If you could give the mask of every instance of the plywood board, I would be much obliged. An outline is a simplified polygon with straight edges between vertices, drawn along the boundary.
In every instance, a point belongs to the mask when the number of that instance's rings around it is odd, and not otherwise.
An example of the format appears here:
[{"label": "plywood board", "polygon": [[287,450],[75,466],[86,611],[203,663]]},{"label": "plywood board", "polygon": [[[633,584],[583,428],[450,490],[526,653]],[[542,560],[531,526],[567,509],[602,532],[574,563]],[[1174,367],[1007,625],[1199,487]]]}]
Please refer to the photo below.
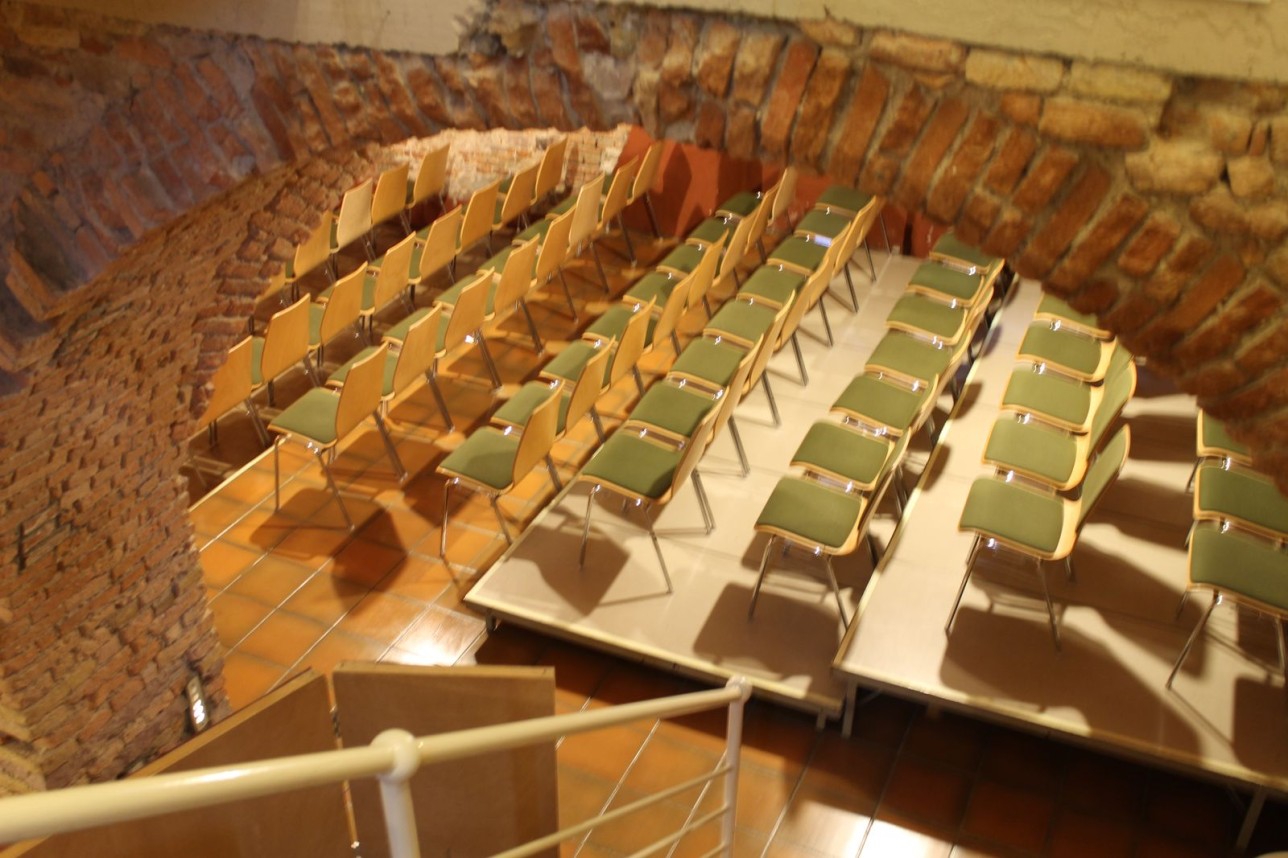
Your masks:
[{"label": "plywood board", "polygon": [[[554,714],[554,672],[552,668],[468,667],[453,668],[351,663],[338,666],[332,676],[338,708],[341,738],[346,747],[368,744],[385,729],[400,728],[421,736]],[[411,782],[422,855],[428,856],[473,856],[490,854],[557,830],[556,746],[554,742],[421,767]],[[364,858],[388,855],[388,843],[376,781],[352,783],[351,794],[358,837]]]}]

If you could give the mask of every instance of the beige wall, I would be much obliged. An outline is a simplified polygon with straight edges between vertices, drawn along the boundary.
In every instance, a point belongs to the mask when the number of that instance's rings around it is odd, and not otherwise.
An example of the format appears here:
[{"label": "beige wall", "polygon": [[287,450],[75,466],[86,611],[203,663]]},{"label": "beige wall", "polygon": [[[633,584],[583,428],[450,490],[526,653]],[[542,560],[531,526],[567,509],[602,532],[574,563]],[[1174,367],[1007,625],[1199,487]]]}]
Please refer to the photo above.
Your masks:
[{"label": "beige wall", "polygon": [[[999,47],[1053,53],[1061,56],[1141,65],[1186,74],[1288,82],[1288,0],[962,0],[919,0],[915,3],[884,0],[606,0],[614,2],[749,13],[780,18],[822,18],[827,13],[864,26],[886,27]],[[39,0],[46,3],[108,12],[145,21],[231,31],[304,42],[343,43],[389,50],[443,53],[454,51],[461,21],[484,4],[480,0],[271,0]]]}]

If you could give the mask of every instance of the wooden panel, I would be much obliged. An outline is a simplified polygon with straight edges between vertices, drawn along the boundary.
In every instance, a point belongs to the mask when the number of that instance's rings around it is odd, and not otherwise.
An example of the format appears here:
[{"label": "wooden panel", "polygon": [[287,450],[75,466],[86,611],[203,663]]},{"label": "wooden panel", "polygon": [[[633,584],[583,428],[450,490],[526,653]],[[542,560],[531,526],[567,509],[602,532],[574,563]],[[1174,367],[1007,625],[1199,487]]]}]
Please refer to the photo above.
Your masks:
[{"label": "wooden panel", "polygon": [[[332,677],[338,706],[341,738],[346,747],[368,744],[383,730],[398,727],[419,736],[555,714],[553,668],[470,667],[444,668],[362,663],[337,666]],[[478,856],[492,853],[557,830],[557,787],[554,742],[424,767],[411,780],[422,854],[426,856]],[[377,782],[352,783],[351,795],[361,852],[364,858],[389,855]]]},{"label": "wooden panel", "polygon": [[[65,834],[17,845],[0,853],[0,858],[86,858],[174,858],[229,858],[233,856],[299,856],[303,858],[351,858],[351,836],[341,783]],[[308,671],[136,773],[133,777],[203,768],[336,749],[336,743],[325,676]]]}]

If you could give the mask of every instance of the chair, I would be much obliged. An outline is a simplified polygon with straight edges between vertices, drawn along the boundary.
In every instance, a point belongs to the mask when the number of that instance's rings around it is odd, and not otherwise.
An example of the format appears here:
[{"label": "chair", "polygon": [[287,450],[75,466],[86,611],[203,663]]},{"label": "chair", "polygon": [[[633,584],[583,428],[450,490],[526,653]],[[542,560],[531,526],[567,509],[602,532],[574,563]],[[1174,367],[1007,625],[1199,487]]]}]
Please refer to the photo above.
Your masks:
[{"label": "chair", "polygon": [[[381,389],[380,413],[387,418],[393,401],[410,387],[415,380],[422,377],[430,384],[435,385],[437,350],[441,319],[441,308],[434,307],[408,324],[405,331],[395,340],[386,340],[384,344],[386,357]],[[328,376],[327,385],[334,387],[343,386],[353,365],[377,350],[381,346],[369,346]],[[439,402],[440,410],[446,415]]]},{"label": "chair", "polygon": [[1103,380],[1117,346],[1116,341],[1098,339],[1075,332],[1071,329],[1044,321],[1035,321],[1029,327],[1018,349],[1018,359],[1029,361],[1039,368],[1052,370],[1084,382],[1097,383]]},{"label": "chair", "polygon": [[541,159],[534,189],[534,205],[540,204],[558,189],[564,179],[565,159],[567,144],[567,136],[556,139],[547,147]]},{"label": "chair", "polygon": [[929,295],[948,303],[956,303],[972,309],[982,303],[986,305],[992,301],[994,285],[1001,270],[1000,262],[989,268],[974,269],[969,273],[928,262],[920,265],[914,272],[906,288],[910,291]]},{"label": "chair", "polygon": [[[593,243],[599,221],[600,202],[603,194],[604,176],[600,174],[592,178],[578,189],[575,197],[569,197],[562,209],[558,206],[548,216],[548,220],[570,211],[574,212],[569,232],[569,258],[577,258],[585,249],[588,242]],[[603,288],[607,295],[611,292],[609,284],[602,267],[596,259]]]},{"label": "chair", "polygon": [[309,305],[309,350],[318,366],[323,366],[324,347],[350,326],[354,326],[360,338],[367,340],[367,333],[361,322],[363,292],[367,274],[367,263],[363,262],[358,268],[338,279],[335,285],[326,290],[325,297],[319,296],[319,300]]},{"label": "chair", "polygon": [[[408,235],[388,250],[381,260],[379,267],[368,266],[362,281],[360,320],[364,321],[369,341],[374,330],[374,317],[381,310],[401,298],[407,303],[409,311],[415,309],[407,291],[410,281],[410,269],[415,241],[415,235]],[[318,301],[327,301],[333,293],[334,286],[318,294]]]},{"label": "chair", "polygon": [[544,458],[555,492],[563,489],[550,453],[554,441],[560,398],[554,389],[550,389],[546,399],[535,407],[521,430],[511,426],[503,428],[484,426],[472,433],[461,445],[446,456],[436,470],[445,476],[442,531],[440,538],[440,555],[447,564],[447,536],[449,524],[450,490],[457,485],[487,496],[508,545],[513,541],[509,528],[499,506],[499,497],[509,492]]},{"label": "chair", "polygon": [[409,299],[414,301],[416,286],[427,284],[430,278],[439,271],[447,270],[450,278],[454,282],[454,264],[457,252],[457,240],[460,233],[464,211],[458,206],[436,219],[428,228],[416,233],[416,245],[413,251],[410,266],[412,272],[409,278]]},{"label": "chair", "polygon": [[591,249],[602,278],[606,281],[601,260],[596,249],[598,240],[607,235],[613,221],[616,220],[626,245],[629,259],[633,265],[637,260],[632,241],[622,215],[625,208],[640,165],[639,159],[633,159],[626,164],[617,168],[609,184],[599,211],[598,222],[591,239]]},{"label": "chair", "polygon": [[593,425],[601,443],[605,440],[601,419],[595,408],[595,402],[605,389],[604,382],[608,374],[608,364],[614,352],[610,347],[598,350],[584,365],[578,378],[571,384],[562,380],[555,380],[553,384],[535,380],[527,383],[492,415],[491,420],[495,425],[521,428],[527,425],[535,408],[546,399],[552,387],[558,392],[559,402],[554,441],[558,441],[587,414],[591,416]]},{"label": "chair", "polygon": [[1071,554],[1082,526],[1100,498],[1125,463],[1130,445],[1130,428],[1122,426],[1087,470],[1081,495],[1076,499],[1062,498],[1030,487],[989,477],[979,478],[972,484],[959,523],[959,530],[976,533],[953,609],[945,626],[945,633],[949,634],[967,584],[981,548],[1006,549],[1033,560],[1041,586],[1056,650],[1061,649],[1059,631],[1042,565],[1043,561],[1063,560],[1069,577],[1073,577]]},{"label": "chair", "polygon": [[570,212],[553,219],[541,242],[533,274],[533,291],[540,289],[547,284],[557,275],[574,322],[579,321],[579,314],[563,272],[563,267],[569,252],[569,239],[574,213]]},{"label": "chair", "polygon": [[973,308],[943,302],[920,293],[904,292],[887,316],[885,325],[888,329],[901,331],[930,340],[933,344],[951,347],[959,345],[963,338],[973,336],[978,329],[983,309],[982,303]]},{"label": "chair", "polygon": [[699,304],[703,305],[708,317],[712,314],[708,295],[715,281],[716,268],[723,248],[723,238],[719,241],[710,243],[703,248],[697,265],[689,272],[665,269],[658,269],[642,277],[623,296],[636,301],[655,300],[663,304],[676,287],[687,280],[689,284],[687,309],[692,309]]},{"label": "chair", "polygon": [[[752,219],[744,218],[737,223],[722,250],[712,289],[720,288],[728,277],[733,277],[737,289],[742,286],[736,270],[743,258],[747,245],[747,237],[753,225]],[[717,236],[712,236],[710,241],[700,242],[689,242],[679,245],[658,263],[656,270],[684,275],[693,272],[703,260],[706,250],[710,244],[718,244]]]},{"label": "chair", "polygon": [[[739,334],[732,336],[721,334],[712,329],[704,330],[704,336],[691,342],[672,365],[669,375],[712,391],[728,387],[742,360],[751,357],[753,361],[744,389],[738,394],[739,402],[758,381],[764,388],[775,427],[781,425],[781,418],[765,369],[779,341],[791,307],[773,309],[744,304],[748,311],[763,318],[764,324],[754,318],[749,318]],[[745,475],[748,469],[735,422],[731,427]]]},{"label": "chair", "polygon": [[629,371],[633,374],[636,386],[642,396],[644,389],[643,381],[638,368],[638,360],[643,355],[650,325],[657,324],[652,316],[653,302],[644,305],[628,318],[619,338],[606,337],[600,338],[586,337],[572,343],[547,363],[540,371],[540,377],[571,382],[580,376],[582,368],[598,349],[615,347],[615,355],[609,367],[609,377],[605,386],[612,386]]},{"label": "chair", "polygon": [[404,209],[401,216],[404,229],[407,233],[412,231],[411,215],[414,209],[424,204],[432,197],[437,197],[440,207],[443,205],[446,183],[448,159],[450,144],[446,144],[425,152],[414,181],[409,181]]},{"label": "chair", "polygon": [[[848,263],[855,249],[862,242],[867,249],[866,241],[869,230],[879,215],[885,200],[879,196],[871,196],[858,212],[852,215],[836,212],[824,204],[805,215],[796,226],[796,235],[825,246],[842,239],[847,241],[848,247],[839,256],[839,267],[845,274],[851,295],[853,307],[857,308],[857,300],[853,283],[850,277]],[[875,283],[876,277],[875,264],[869,247],[867,253],[871,278]],[[852,233],[845,230],[853,226]]]},{"label": "chair", "polygon": [[1111,331],[1101,326],[1096,316],[1077,312],[1063,300],[1049,293],[1044,293],[1034,314],[1036,320],[1049,322],[1054,327],[1067,328],[1082,335],[1103,340],[1111,339],[1113,335]]},{"label": "chair", "polygon": [[1195,528],[1190,542],[1186,596],[1193,589],[1206,588],[1213,590],[1213,599],[1183,646],[1164,685],[1169,689],[1194,644],[1201,635],[1214,609],[1226,599],[1270,617],[1275,623],[1274,635],[1278,654],[1278,675],[1283,675],[1285,662],[1283,622],[1288,613],[1288,553],[1279,545],[1266,542],[1253,535],[1206,525]]},{"label": "chair", "polygon": [[207,428],[210,443],[213,447],[217,442],[218,419],[240,404],[246,409],[258,438],[264,446],[268,445],[269,439],[260,418],[252,397],[254,384],[253,379],[254,341],[248,337],[229,349],[226,361],[211,378],[211,393],[204,411],[198,422],[198,428]]},{"label": "chair", "polygon": [[[412,337],[412,328],[419,328],[421,336],[428,340],[433,357],[424,372],[437,406],[449,432],[455,431],[455,427],[443,395],[437,381],[438,361],[456,346],[461,344],[469,333],[464,327],[468,322],[463,315],[457,327],[442,324],[442,307],[437,305],[416,311],[386,331],[383,336],[384,341],[401,352]],[[413,362],[409,367],[420,366],[422,344],[417,343],[411,346]]]},{"label": "chair", "polygon": [[273,314],[268,323],[263,337],[251,337],[252,347],[251,369],[252,391],[257,391],[267,384],[270,405],[275,402],[273,381],[297,363],[303,367],[312,384],[319,384],[318,375],[310,359],[309,341],[311,300],[306,294],[291,305]]},{"label": "chair", "polygon": [[866,372],[855,377],[832,404],[831,411],[847,421],[855,422],[877,433],[897,438],[914,434],[922,425],[926,425],[933,440],[934,430],[931,415],[934,406],[938,380],[908,382],[882,374]]},{"label": "chair", "polygon": [[591,483],[579,555],[579,566],[584,567],[592,512],[596,495],[603,489],[608,489],[643,510],[648,532],[658,558],[668,594],[673,593],[673,586],[653,523],[652,508],[669,502],[691,474],[708,534],[713,529],[714,523],[700,477],[696,469],[698,461],[710,440],[718,410],[713,410],[698,426],[692,437],[677,444],[668,443],[647,433],[622,427],[615,431],[592,456],[577,477],[577,481]]},{"label": "chair", "polygon": [[1196,420],[1196,459],[1187,484],[1187,491],[1192,487],[1199,465],[1206,459],[1220,460],[1225,468],[1235,463],[1252,468],[1252,460],[1248,448],[1231,437],[1225,427],[1224,423],[1212,417],[1200,408]]},{"label": "chair", "polygon": [[625,207],[628,208],[643,198],[647,215],[656,238],[661,238],[660,230],[651,199],[650,192],[655,184],[665,145],[663,140],[655,140],[648,148],[641,162],[626,199]]},{"label": "chair", "polygon": [[888,374],[912,382],[917,382],[928,385],[934,382],[939,385],[948,384],[954,386],[953,393],[957,392],[955,388],[957,371],[968,355],[970,339],[963,338],[954,346],[941,346],[899,331],[888,331],[873,350],[864,366],[867,372]]},{"label": "chair", "polygon": [[990,256],[960,240],[954,233],[948,232],[941,236],[933,246],[928,256],[931,261],[957,269],[967,274],[974,274],[977,270],[995,267],[1000,260],[996,257]]},{"label": "chair", "polygon": [[688,306],[689,289],[693,279],[692,274],[672,290],[659,309],[654,300],[643,302],[628,300],[610,308],[584,331],[582,337],[594,341],[621,338],[627,325],[632,317],[647,307],[652,317],[645,333],[644,353],[650,353],[658,342],[670,338],[675,355],[680,354],[681,348],[676,328],[680,316]]},{"label": "chair", "polygon": [[500,189],[504,191],[504,196],[497,201],[491,230],[494,232],[508,226],[525,215],[535,202],[535,191],[537,175],[541,164],[538,162],[514,175],[508,186]]},{"label": "chair", "polygon": [[[460,232],[457,238],[455,251],[457,259],[481,240],[486,240],[489,256],[492,251],[490,240],[501,179],[497,179],[474,192],[467,203],[462,220]],[[456,260],[452,262],[452,271],[454,276]]]},{"label": "chair", "polygon": [[286,282],[291,288],[290,298],[295,301],[299,296],[298,281],[322,266],[326,272],[329,280],[333,280],[333,273],[327,264],[330,258],[330,244],[335,215],[328,211],[323,214],[320,222],[296,248],[294,255],[286,264],[285,273]]},{"label": "chair", "polygon": [[[370,215],[370,230],[366,239],[366,245],[369,257],[373,259],[376,255],[375,232],[376,228],[398,217],[401,226],[401,218],[405,211],[409,164],[403,163],[383,171],[377,178],[372,199]],[[403,232],[405,236],[410,230],[404,228]]]},{"label": "chair", "polygon": [[[1034,364],[1034,371],[1017,370],[1012,373],[1002,397],[1001,410],[1018,412],[1070,432],[1082,434],[1090,431],[1092,422],[1106,391],[1104,384],[1093,385],[1053,372],[1043,372]],[[1117,345],[1106,373],[1106,377],[1115,377],[1133,362],[1130,352]]]},{"label": "chair", "polygon": [[1194,485],[1193,513],[1196,527],[1200,522],[1211,521],[1220,523],[1224,527],[1230,525],[1252,532],[1265,539],[1282,544],[1288,541],[1288,500],[1269,477],[1243,467],[1227,467],[1214,463],[1204,463],[1199,467]]},{"label": "chair", "polygon": [[495,389],[499,389],[502,383],[482,330],[488,315],[487,307],[492,279],[492,271],[476,272],[474,278],[452,289],[452,299],[450,303],[434,302],[443,308],[448,317],[442,344],[445,349],[450,350],[472,339],[478,346]]},{"label": "chair", "polygon": [[544,348],[526,299],[534,284],[533,274],[537,253],[537,241],[533,238],[513,250],[501,271],[495,275],[490,289],[486,310],[485,321],[491,321],[501,315],[509,313],[516,305],[522,310],[531,335],[535,351],[540,354]]},{"label": "chair", "polygon": [[340,391],[322,387],[311,389],[282,412],[269,424],[268,429],[279,436],[274,440],[275,510],[280,508],[280,469],[279,450],[282,443],[293,440],[301,443],[318,458],[330,489],[339,506],[351,533],[355,526],[330,471],[337,446],[368,417],[374,418],[400,482],[405,478],[406,473],[389,436],[379,409],[381,397],[382,377],[385,370],[387,346],[382,345],[349,368],[345,384]]},{"label": "chair", "polygon": [[337,254],[356,242],[362,242],[367,261],[371,262],[372,256],[371,250],[366,244],[368,235],[371,229],[370,217],[375,188],[371,179],[367,179],[345,193],[335,223],[331,240],[330,255],[333,274],[339,275],[336,265]]}]

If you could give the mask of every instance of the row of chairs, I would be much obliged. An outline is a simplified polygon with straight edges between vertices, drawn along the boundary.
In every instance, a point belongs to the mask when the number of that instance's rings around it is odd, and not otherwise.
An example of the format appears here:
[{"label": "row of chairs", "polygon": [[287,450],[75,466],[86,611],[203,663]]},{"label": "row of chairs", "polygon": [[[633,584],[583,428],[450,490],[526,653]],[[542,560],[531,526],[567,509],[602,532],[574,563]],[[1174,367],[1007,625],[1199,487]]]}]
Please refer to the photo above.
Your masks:
[{"label": "row of chairs", "polygon": [[1003,397],[999,416],[986,443],[982,461],[996,470],[994,476],[977,479],[971,486],[958,527],[975,534],[957,597],[944,629],[949,635],[966,587],[982,549],[1011,551],[1033,561],[1041,584],[1055,646],[1060,649],[1060,634],[1042,563],[1063,560],[1070,581],[1075,576],[1071,556],[1084,522],[1126,461],[1131,433],[1125,425],[1113,432],[1136,387],[1136,368],[1129,352],[1091,317],[1078,313],[1056,297],[1048,295],[1043,298],[1018,350],[1019,367],[1013,372]]},{"label": "row of chairs", "polygon": [[1200,410],[1196,423],[1196,461],[1191,477],[1194,523],[1188,534],[1188,583],[1177,609],[1178,618],[1192,590],[1211,589],[1212,599],[1181,650],[1165,683],[1169,689],[1195,643],[1199,639],[1214,609],[1228,599],[1273,619],[1280,675],[1286,670],[1282,622],[1288,615],[1288,529],[1288,500],[1269,478],[1255,470],[1247,447],[1233,439],[1220,421]]},{"label": "row of chairs", "polygon": [[[896,504],[904,504],[901,468],[909,440],[928,421],[941,382],[938,372],[927,375],[921,368],[925,361],[909,366],[874,354],[856,376],[829,409],[834,419],[821,419],[813,424],[789,461],[802,472],[781,477],[761,511],[754,528],[768,536],[749,610],[751,618],[778,543],[822,557],[842,624],[849,624],[831,558],[850,553],[866,540],[874,567],[880,560],[867,525],[887,490],[894,485]],[[908,340],[908,348],[924,348],[956,355],[971,340],[989,302],[981,299],[969,304],[931,289],[937,281],[934,270],[919,270],[886,320],[887,336]],[[1001,260],[992,260],[985,269],[959,276],[978,280],[978,295],[990,294],[1002,266]],[[862,231],[867,210],[861,208],[850,229]],[[853,247],[853,237],[841,235],[836,247]],[[951,335],[945,328],[948,317],[956,317]],[[816,211],[801,220],[804,227]],[[929,262],[930,269],[940,267],[940,262]],[[888,345],[883,354],[895,353]]]}]

